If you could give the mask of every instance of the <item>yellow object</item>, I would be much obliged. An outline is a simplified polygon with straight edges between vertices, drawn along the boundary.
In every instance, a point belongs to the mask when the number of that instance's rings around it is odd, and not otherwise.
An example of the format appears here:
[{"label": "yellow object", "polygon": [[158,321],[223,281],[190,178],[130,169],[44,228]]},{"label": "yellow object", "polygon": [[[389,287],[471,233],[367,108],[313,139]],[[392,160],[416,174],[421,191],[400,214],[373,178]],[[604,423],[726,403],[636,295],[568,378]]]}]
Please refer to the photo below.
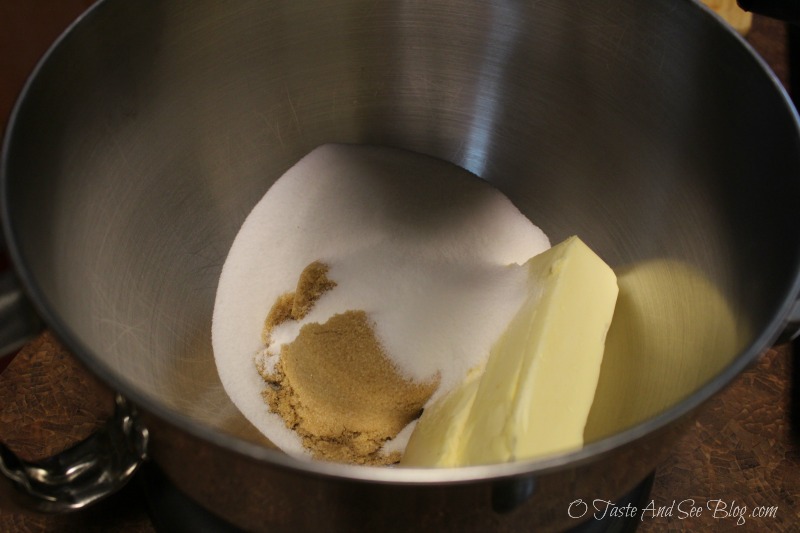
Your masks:
[{"label": "yellow object", "polygon": [[575,449],[582,446],[584,429],[597,384],[606,336],[614,310],[618,289],[613,271],[577,237],[572,237],[525,263],[529,273],[530,293],[520,310],[492,349],[482,375],[469,375],[463,384],[425,410],[410,439],[401,463],[408,466],[461,466],[512,461]]},{"label": "yellow object", "polygon": [[590,442],[609,436],[652,418],[695,392],[725,368],[752,337],[752,325],[745,320],[746,314],[732,304],[711,279],[724,280],[724,274],[712,270],[707,273],[687,263],[672,259],[657,259],[630,264],[616,270],[619,293],[612,323],[607,336],[600,377],[584,435],[585,441]]},{"label": "yellow object", "polygon": [[742,35],[745,35],[750,29],[752,25],[752,14],[745,11],[740,8],[735,0],[701,0],[705,4]]},{"label": "yellow object", "polygon": [[462,441],[465,425],[473,404],[480,381],[480,369],[473,369],[463,383],[424,411],[414,430],[401,460],[401,465],[412,466],[427,466],[450,467],[458,466],[461,462],[460,455],[464,446]]}]

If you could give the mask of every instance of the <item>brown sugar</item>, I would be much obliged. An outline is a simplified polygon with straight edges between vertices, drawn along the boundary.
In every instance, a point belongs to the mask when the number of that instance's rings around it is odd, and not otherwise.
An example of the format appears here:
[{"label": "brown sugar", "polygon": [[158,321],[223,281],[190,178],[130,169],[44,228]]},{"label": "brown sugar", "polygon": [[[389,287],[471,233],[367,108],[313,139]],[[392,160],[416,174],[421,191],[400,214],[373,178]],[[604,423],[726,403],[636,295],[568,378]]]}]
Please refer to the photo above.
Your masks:
[{"label": "brown sugar", "polygon": [[[414,382],[402,376],[383,350],[367,313],[361,310],[348,310],[332,316],[325,324],[309,323],[303,326],[295,340],[282,346],[279,360],[271,371],[258,369],[269,385],[262,393],[271,410],[282,417],[286,425],[300,436],[305,447],[318,459],[358,464],[390,464],[399,461],[399,453],[383,454],[380,447],[418,416],[423,406],[437,388],[439,378],[423,383]],[[273,327],[287,320],[296,320],[305,316],[322,294],[336,286],[327,276],[327,266],[316,261],[303,270],[295,292],[279,297],[268,316],[263,335],[267,340]]]},{"label": "brown sugar", "polygon": [[337,285],[327,278],[328,266],[320,261],[314,261],[304,268],[300,275],[295,292],[284,293],[277,300],[268,314],[262,333],[262,341],[265,345],[269,344],[270,332],[278,325],[288,320],[299,320],[306,316],[320,296]]}]

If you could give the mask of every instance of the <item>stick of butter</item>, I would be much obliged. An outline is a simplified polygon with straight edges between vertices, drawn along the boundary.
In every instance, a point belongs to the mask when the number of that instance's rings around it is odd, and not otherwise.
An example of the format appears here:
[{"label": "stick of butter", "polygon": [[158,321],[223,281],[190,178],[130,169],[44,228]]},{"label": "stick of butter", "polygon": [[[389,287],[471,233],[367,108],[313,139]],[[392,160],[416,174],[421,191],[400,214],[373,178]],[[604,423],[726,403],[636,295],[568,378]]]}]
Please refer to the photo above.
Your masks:
[{"label": "stick of butter", "polygon": [[606,335],[612,318],[618,292],[615,273],[577,237],[571,237],[558,245],[528,260],[525,265],[529,273],[529,296],[492,349],[483,372],[473,371],[464,382],[425,410],[409,440],[401,464],[408,466],[463,466],[513,461],[577,449],[583,445],[583,432],[597,386]]}]

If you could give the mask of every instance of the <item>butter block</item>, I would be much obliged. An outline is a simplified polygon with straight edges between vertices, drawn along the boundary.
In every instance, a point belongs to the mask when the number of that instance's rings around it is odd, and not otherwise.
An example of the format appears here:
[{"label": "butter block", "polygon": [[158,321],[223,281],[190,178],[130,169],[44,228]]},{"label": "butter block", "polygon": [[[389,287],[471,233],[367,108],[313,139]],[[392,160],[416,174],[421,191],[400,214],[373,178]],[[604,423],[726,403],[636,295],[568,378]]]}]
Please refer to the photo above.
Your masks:
[{"label": "butter block", "polygon": [[421,466],[430,466],[449,467],[460,466],[459,452],[463,446],[460,440],[464,432],[464,427],[473,404],[479,383],[481,373],[479,369],[473,369],[462,384],[448,394],[440,398],[431,406],[425,410],[413,432],[401,460],[401,464]]},{"label": "butter block", "polygon": [[514,461],[577,449],[583,445],[583,432],[597,386],[606,335],[612,318],[618,292],[616,277],[612,270],[576,236],[570,238],[525,263],[529,277],[529,295],[499,340],[494,344],[482,374],[468,377],[463,383],[424,411],[410,439],[401,464],[408,466],[462,466]]}]

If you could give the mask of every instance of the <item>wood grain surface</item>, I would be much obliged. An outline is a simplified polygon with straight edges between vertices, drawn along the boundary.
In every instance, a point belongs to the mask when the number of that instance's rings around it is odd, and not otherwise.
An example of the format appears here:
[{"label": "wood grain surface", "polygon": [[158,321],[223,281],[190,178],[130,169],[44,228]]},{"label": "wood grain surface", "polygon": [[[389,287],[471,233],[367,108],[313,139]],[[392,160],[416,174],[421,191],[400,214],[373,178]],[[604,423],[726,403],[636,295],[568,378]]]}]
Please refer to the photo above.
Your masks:
[{"label": "wood grain surface", "polygon": [[[651,497],[655,514],[659,508],[673,516],[653,517],[646,512],[639,531],[755,531],[800,532],[800,447],[789,431],[788,411],[791,352],[787,345],[768,350],[761,359],[706,405],[691,431],[685,435],[657,473]],[[32,459],[42,457],[88,435],[108,410],[108,393],[48,333],[30,345],[0,376],[0,436],[22,456]],[[56,36],[91,2],[84,0],[0,0],[0,124],[4,124],[9,110],[28,73]],[[155,531],[146,511],[143,497],[135,482],[121,492],[92,508],[63,516],[41,516],[0,512],[0,532],[106,532],[135,533]],[[785,85],[789,76],[786,48],[786,29],[782,23],[756,16],[747,38]],[[751,516],[761,506],[767,515],[774,508],[774,516]],[[701,508],[700,516],[682,516],[693,507]],[[738,512],[746,505],[743,521],[731,513]]]},{"label": "wood grain surface", "polygon": [[[85,439],[108,420],[114,409],[114,394],[85,369],[48,330],[20,350],[0,376],[0,440],[21,459],[33,462],[48,458]],[[118,531],[128,533],[154,531],[145,507],[145,501],[136,484],[132,484],[120,493],[93,508],[64,515],[37,515],[7,512],[0,509],[0,532],[83,532]]]},{"label": "wood grain surface", "polygon": [[[792,434],[789,420],[791,348],[788,344],[767,351],[753,367],[745,372],[726,390],[711,400],[701,412],[692,430],[682,438],[671,455],[658,469],[651,496],[655,508],[672,506],[671,516],[654,517],[652,512],[643,512],[639,531],[753,531],[800,532],[800,439]],[[701,509],[699,516],[686,515],[693,507]]]},{"label": "wood grain surface", "polygon": [[0,377],[0,434],[5,445],[23,460],[34,462],[53,456],[92,434],[107,421],[114,412],[114,394],[81,366],[49,331],[44,333],[24,347]]}]

